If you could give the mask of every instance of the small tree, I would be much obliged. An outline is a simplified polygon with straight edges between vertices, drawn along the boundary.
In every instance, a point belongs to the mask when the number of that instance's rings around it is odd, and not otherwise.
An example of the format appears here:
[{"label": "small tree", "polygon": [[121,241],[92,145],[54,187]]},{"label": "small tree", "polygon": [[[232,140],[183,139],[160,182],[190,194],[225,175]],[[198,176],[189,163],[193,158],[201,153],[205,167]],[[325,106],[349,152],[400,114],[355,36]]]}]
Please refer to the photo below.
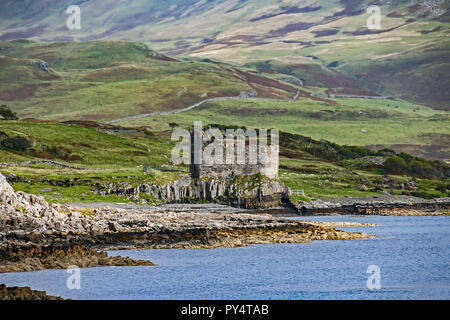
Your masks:
[{"label": "small tree", "polygon": [[392,156],[394,157],[389,157],[384,163],[384,167],[389,171],[396,174],[401,174],[406,172],[408,167],[406,161],[402,158],[398,156]]},{"label": "small tree", "polygon": [[9,109],[6,105],[2,105],[0,108],[0,116],[2,116],[4,120],[17,120],[19,119],[16,113]]},{"label": "small tree", "polygon": [[32,142],[27,139],[24,137],[17,136],[15,137],[9,137],[1,141],[1,145],[6,148],[17,151],[25,151],[33,146]]}]

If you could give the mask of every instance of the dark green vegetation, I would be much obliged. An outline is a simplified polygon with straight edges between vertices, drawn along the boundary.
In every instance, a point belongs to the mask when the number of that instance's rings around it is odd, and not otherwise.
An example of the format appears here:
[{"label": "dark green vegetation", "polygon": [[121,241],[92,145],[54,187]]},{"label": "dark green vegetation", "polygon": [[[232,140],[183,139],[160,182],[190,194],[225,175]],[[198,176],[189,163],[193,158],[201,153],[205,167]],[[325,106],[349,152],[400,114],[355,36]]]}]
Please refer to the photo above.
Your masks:
[{"label": "dark green vegetation", "polygon": [[10,110],[6,105],[2,105],[0,108],[0,115],[3,119],[4,120],[17,120],[19,119],[16,113]]},{"label": "dark green vegetation", "polygon": [[438,177],[448,177],[449,175],[448,167],[443,165],[437,161],[428,161],[421,158],[415,157],[405,153],[401,153],[394,156],[389,157],[385,162],[384,166],[387,170],[387,172],[395,174],[407,174],[415,176],[425,177],[429,178]]},{"label": "dark green vegetation", "polygon": [[[129,198],[110,195],[104,197],[95,192],[97,186],[150,184],[163,185],[175,180],[181,174],[189,172],[187,166],[175,167],[171,165],[170,154],[174,144],[170,139],[170,131],[153,132],[141,127],[125,128],[90,122],[78,122],[62,123],[35,121],[9,121],[0,123],[0,129],[3,133],[2,137],[21,137],[33,143],[23,150],[2,145],[0,151],[0,163],[19,163],[19,166],[8,166],[1,169],[3,174],[11,175],[10,179],[16,189],[43,195],[50,201],[56,202],[77,201],[97,201],[128,202]],[[391,159],[408,157],[403,154],[396,154],[391,150],[383,150],[376,152],[360,147],[343,146],[326,141],[319,141],[295,134],[282,133],[280,139],[280,179],[294,190],[304,189],[306,196],[295,194],[293,200],[328,197],[377,195],[386,192],[413,195],[429,198],[448,196],[449,167],[444,164],[412,157],[406,160],[408,170],[394,173]],[[20,165],[25,160],[49,160],[68,165],[74,168],[61,168],[48,163],[39,163]],[[158,202],[158,199],[142,198],[138,201]],[[387,164],[381,164],[387,158]],[[422,171],[423,168],[434,169]]]}]

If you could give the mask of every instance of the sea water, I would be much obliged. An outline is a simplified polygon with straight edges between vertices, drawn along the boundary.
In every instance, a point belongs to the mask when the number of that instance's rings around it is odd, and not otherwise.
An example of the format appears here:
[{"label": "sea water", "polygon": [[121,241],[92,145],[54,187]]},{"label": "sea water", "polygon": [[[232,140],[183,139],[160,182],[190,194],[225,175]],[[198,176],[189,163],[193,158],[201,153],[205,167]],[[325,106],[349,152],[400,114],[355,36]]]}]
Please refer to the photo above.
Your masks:
[{"label": "sea water", "polygon": [[[36,290],[46,290],[47,294],[76,299],[450,299],[450,216],[394,217],[370,216],[327,216],[301,218],[306,220],[363,222],[380,224],[376,227],[340,228],[349,231],[360,231],[379,236],[379,238],[351,240],[323,241],[301,244],[275,244],[226,249],[180,250],[111,251],[110,255],[128,256],[137,259],[148,259],[158,265],[151,267],[100,267],[81,269],[80,289],[68,289],[67,280],[71,275],[65,270],[50,270],[18,273],[0,274],[0,282],[12,286],[29,286]],[[379,290],[367,285],[370,276],[378,276]],[[380,273],[375,275],[367,272],[370,266],[378,266]]]}]

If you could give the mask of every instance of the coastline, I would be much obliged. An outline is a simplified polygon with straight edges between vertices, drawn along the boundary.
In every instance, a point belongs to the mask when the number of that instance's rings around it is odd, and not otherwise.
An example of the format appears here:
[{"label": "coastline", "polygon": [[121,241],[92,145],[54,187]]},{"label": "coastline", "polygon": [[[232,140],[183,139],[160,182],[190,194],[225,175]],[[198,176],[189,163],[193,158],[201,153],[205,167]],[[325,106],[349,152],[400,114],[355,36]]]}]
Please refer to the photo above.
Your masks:
[{"label": "coastline", "polygon": [[11,300],[71,300],[69,299],[65,299],[61,297],[47,295],[46,291],[41,291],[33,290],[29,287],[7,287],[3,284],[0,284],[0,301]]},{"label": "coastline", "polygon": [[[153,262],[129,259],[125,257],[108,257],[106,250],[181,249],[197,249],[230,248],[260,244],[289,243],[307,243],[319,240],[344,240],[376,237],[362,232],[342,231],[337,227],[361,227],[374,225],[363,223],[333,222],[316,222],[296,220],[273,216],[266,210],[261,211],[235,208],[213,204],[199,205],[179,204],[152,206],[141,206],[129,204],[81,204],[61,205],[49,204],[41,197],[14,191],[4,178],[0,175],[0,272],[17,272],[69,267],[75,265],[80,267],[109,266],[153,266]],[[402,210],[409,204],[402,199],[403,207],[380,198],[378,202],[354,203],[355,198],[339,202],[319,202],[328,205],[313,207],[310,212],[317,210],[318,214],[336,214],[339,208],[358,208],[357,214],[378,214],[385,210],[394,215],[405,212],[391,209],[396,206]],[[425,202],[431,212],[407,211],[411,214],[445,214],[449,203],[446,199],[442,201],[413,202],[414,206],[423,207]],[[348,210],[345,214],[354,214],[354,211]]]},{"label": "coastline", "polygon": [[[91,267],[99,265],[109,265],[130,266],[143,265],[152,266],[152,262],[138,261],[128,258],[108,257],[104,250],[157,249],[196,249],[229,248],[259,244],[282,243],[306,243],[318,240],[343,240],[373,237],[365,233],[344,231],[326,226],[319,223],[276,218],[269,215],[259,215],[244,213],[209,213],[169,212],[162,210],[158,212],[140,211],[106,208],[97,210],[94,216],[79,215],[74,207],[67,218],[67,225],[61,224],[58,230],[28,231],[10,230],[0,235],[0,272],[14,272],[38,270],[53,268],[66,268],[71,265],[83,267]],[[87,219],[94,223],[86,230],[66,230],[85,224]],[[21,225],[11,221],[13,225]]]},{"label": "coastline", "polygon": [[294,204],[296,209],[299,214],[304,216],[311,215],[371,215],[394,216],[415,216],[438,215],[450,215],[450,198],[444,198],[429,200],[408,196],[387,196],[369,197],[352,197],[328,199],[324,199],[307,202],[301,202]]}]

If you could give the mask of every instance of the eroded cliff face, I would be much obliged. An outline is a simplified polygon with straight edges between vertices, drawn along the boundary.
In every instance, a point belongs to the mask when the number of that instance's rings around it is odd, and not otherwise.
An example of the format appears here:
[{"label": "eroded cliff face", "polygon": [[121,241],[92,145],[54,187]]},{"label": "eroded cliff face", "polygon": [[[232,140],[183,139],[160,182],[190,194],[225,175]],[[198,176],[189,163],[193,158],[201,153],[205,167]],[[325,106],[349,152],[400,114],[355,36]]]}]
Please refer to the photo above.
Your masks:
[{"label": "eroded cliff face", "polygon": [[63,298],[54,296],[47,295],[46,291],[41,291],[33,290],[29,287],[6,287],[6,285],[0,283],[0,300],[64,300]]},{"label": "eroded cliff face", "polygon": [[190,203],[204,200],[224,204],[245,208],[265,208],[278,206],[288,199],[290,190],[278,179],[270,179],[258,174],[250,176],[238,176],[231,179],[213,178],[193,179],[187,176],[184,176],[174,182],[162,186],[145,184],[136,185],[96,184],[97,192],[102,195],[115,194],[121,196],[126,196],[132,199],[137,200],[148,197],[162,200],[166,202],[173,202]]},{"label": "eroded cliff face", "polygon": [[41,232],[56,229],[65,232],[73,231],[76,232],[83,232],[89,230],[92,224],[91,219],[80,214],[74,214],[68,211],[64,206],[49,204],[43,197],[25,193],[20,191],[16,192],[9,184],[3,175],[0,172],[0,233],[7,233],[12,232],[20,235],[36,231]]},{"label": "eroded cliff face", "polygon": [[96,220],[63,206],[50,204],[42,197],[15,191],[0,172],[0,273],[39,270],[50,268],[66,268],[72,265],[83,267],[90,267],[100,265],[112,266],[141,265],[149,266],[154,265],[149,261],[142,261],[119,257],[108,257],[107,252],[99,252],[88,247],[89,243],[85,241],[67,241],[67,236],[71,233],[82,235],[102,228],[103,225],[108,225],[107,221],[100,226]]}]

